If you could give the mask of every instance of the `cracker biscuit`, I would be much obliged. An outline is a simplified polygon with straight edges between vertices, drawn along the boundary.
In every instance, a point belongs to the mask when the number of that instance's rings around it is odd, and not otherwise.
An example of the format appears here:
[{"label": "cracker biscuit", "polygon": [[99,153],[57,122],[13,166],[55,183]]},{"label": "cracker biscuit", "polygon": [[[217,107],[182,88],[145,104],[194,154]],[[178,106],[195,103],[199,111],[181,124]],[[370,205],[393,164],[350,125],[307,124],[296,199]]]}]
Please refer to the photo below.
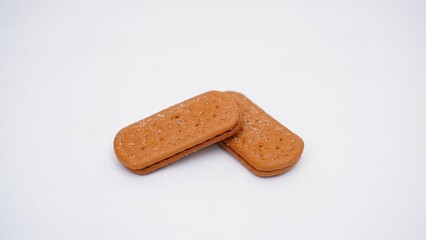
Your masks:
[{"label": "cracker biscuit", "polygon": [[304,143],[302,139],[277,121],[243,95],[236,92],[226,92],[232,96],[239,106],[243,123],[241,129],[238,133],[231,137],[222,141],[220,145],[235,157],[247,168],[256,175],[265,177],[278,175],[287,171],[297,163],[303,151]]},{"label": "cracker biscuit", "polygon": [[240,115],[238,107],[232,96],[226,93],[215,91],[210,91],[187,100],[157,113],[149,117],[125,127],[118,132],[114,140],[114,147],[115,153],[119,161],[126,167],[133,172],[139,174],[146,174],[172,163],[185,156],[198,150],[227,138],[235,134],[241,127]]}]

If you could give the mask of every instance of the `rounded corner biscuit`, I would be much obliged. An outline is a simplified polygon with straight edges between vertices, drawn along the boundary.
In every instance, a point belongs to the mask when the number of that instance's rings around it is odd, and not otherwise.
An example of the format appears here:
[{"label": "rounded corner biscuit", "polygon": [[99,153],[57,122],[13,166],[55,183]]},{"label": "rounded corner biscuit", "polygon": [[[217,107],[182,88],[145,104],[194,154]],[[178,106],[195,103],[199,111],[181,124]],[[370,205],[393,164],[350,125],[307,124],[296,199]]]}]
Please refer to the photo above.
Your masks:
[{"label": "rounded corner biscuit", "polygon": [[241,112],[242,124],[242,128],[238,133],[231,137],[222,141],[220,145],[233,155],[245,166],[256,175],[263,176],[274,176],[285,172],[298,162],[302,154],[304,147],[304,143],[302,139],[269,115],[245,96],[240,93],[232,91],[225,92],[232,96],[237,103]]},{"label": "rounded corner biscuit", "polygon": [[114,138],[114,151],[119,161],[127,168],[135,173],[142,174],[146,174],[174,162],[183,157],[202,148],[220,141],[231,136],[237,132],[241,125],[239,107],[231,96],[225,93],[217,91],[210,91],[199,95],[161,111],[144,119],[130,125],[120,130]]}]

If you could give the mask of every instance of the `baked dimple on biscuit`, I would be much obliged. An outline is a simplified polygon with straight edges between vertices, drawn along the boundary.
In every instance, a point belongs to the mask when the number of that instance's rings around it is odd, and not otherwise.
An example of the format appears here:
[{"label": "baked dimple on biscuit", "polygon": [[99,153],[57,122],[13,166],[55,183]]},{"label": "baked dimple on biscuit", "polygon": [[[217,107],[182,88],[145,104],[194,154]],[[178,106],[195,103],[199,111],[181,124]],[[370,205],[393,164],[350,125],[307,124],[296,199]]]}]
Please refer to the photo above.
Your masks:
[{"label": "baked dimple on biscuit", "polygon": [[[215,91],[211,91],[197,96],[159,112],[153,115],[128,126],[119,131],[114,140],[114,149],[118,159],[129,169],[137,171],[157,164],[161,167],[166,164],[159,164],[160,162],[168,159],[167,164],[171,163],[182,157],[180,153],[184,152],[188,154],[192,152],[191,149],[204,143],[212,144],[223,139],[230,136],[229,132],[236,131],[239,126],[240,116],[238,107],[231,95],[221,92]],[[145,170],[143,174],[150,172]],[[151,168],[154,170],[158,168]]]},{"label": "baked dimple on biscuit", "polygon": [[238,133],[227,139],[223,140],[223,146],[241,161],[246,161],[246,167],[251,166],[250,170],[257,175],[270,176],[279,174],[286,171],[298,161],[303,151],[304,144],[302,139],[273,118],[242,94],[235,92],[226,92],[234,98],[238,105],[242,116],[242,127]]}]

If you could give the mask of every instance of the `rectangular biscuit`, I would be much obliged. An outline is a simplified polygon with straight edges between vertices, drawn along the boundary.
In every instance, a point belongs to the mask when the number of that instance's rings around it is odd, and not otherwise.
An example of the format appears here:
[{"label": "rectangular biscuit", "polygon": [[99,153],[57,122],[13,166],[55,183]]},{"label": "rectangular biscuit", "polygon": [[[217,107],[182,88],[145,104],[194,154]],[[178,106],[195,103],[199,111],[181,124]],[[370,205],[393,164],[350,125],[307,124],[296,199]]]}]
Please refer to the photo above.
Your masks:
[{"label": "rectangular biscuit", "polygon": [[240,117],[238,106],[230,95],[219,91],[210,91],[187,100],[157,113],[149,117],[132,124],[120,130],[117,134],[114,140],[114,150],[119,161],[126,167],[133,172],[139,174],[146,174],[172,163],[185,156],[209,145],[213,144],[231,136],[237,132],[241,126]]},{"label": "rectangular biscuit", "polygon": [[229,138],[222,141],[220,145],[228,151],[253,173],[259,176],[273,176],[284,173],[297,163],[303,151],[304,143],[302,139],[277,121],[243,95],[236,92],[227,92],[237,103],[241,112],[242,122],[242,128],[238,133]]}]

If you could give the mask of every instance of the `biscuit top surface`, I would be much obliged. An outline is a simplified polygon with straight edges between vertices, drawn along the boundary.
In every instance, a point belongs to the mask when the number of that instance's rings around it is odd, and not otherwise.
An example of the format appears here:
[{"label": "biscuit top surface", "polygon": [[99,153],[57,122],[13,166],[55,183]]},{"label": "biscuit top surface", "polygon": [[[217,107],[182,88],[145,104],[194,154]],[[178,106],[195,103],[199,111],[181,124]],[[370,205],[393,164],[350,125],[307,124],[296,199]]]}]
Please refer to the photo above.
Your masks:
[{"label": "biscuit top surface", "polygon": [[119,131],[116,136],[114,142],[114,149],[118,159],[127,167],[131,169],[141,169],[149,166],[206,141],[233,129],[238,124],[240,115],[239,114],[238,106],[230,95],[222,92],[214,91],[210,91],[192,98],[181,103],[173,106],[128,126]]},{"label": "biscuit top surface", "polygon": [[234,136],[224,140],[225,143],[255,168],[262,171],[271,171],[288,167],[295,163],[302,153],[304,145],[303,140],[273,118],[243,95],[236,92],[226,92],[234,98],[238,105],[242,115],[242,129]]}]

